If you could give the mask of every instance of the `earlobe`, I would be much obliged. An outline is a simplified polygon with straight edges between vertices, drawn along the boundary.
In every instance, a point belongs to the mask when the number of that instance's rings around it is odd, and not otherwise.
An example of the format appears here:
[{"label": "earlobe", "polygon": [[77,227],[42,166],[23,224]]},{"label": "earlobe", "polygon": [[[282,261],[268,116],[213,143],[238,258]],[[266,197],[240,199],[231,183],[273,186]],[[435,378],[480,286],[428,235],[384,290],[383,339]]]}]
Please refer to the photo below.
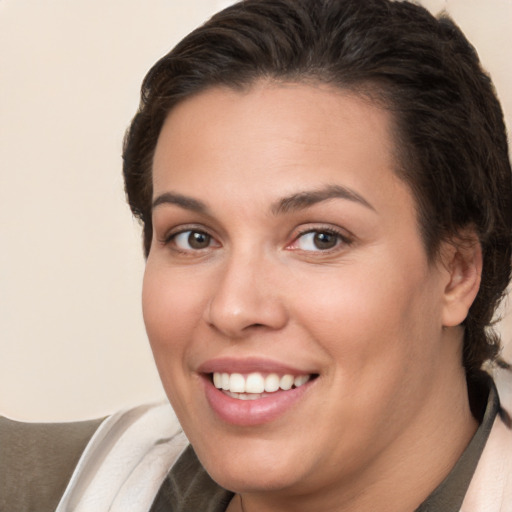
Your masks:
[{"label": "earlobe", "polygon": [[459,325],[464,321],[480,287],[482,268],[482,255],[481,246],[475,233],[471,232],[468,236],[460,237],[450,242],[442,259],[449,274],[444,293],[443,326],[448,327]]}]

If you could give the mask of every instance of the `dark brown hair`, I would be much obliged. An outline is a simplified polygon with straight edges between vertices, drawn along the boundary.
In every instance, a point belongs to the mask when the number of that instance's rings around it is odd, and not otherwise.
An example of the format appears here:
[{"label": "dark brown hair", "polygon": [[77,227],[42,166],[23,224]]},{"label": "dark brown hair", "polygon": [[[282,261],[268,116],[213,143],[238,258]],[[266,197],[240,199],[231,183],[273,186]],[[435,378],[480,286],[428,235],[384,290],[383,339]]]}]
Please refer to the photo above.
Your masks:
[{"label": "dark brown hair", "polygon": [[511,263],[512,180],[503,115],[491,81],[481,67],[476,52],[456,25],[446,15],[436,19],[424,8],[410,3],[385,0],[246,0],[225,9],[186,37],[151,69],[143,82],[140,107],[125,137],[124,150],[124,178],[130,208],[143,224],[145,254],[149,254],[151,243],[152,157],[161,128],[169,111],[180,101],[213,86],[246,88],[259,79],[293,82],[321,82],[369,96],[393,113],[396,124],[395,140],[400,164],[397,174],[409,185],[416,199],[420,227],[428,255],[434,259],[441,242],[462,234],[467,227],[476,230],[483,250],[483,267],[481,287],[465,321],[464,364],[468,373],[479,369],[484,361],[495,358],[499,350],[499,339],[490,326],[494,312],[510,281]]}]

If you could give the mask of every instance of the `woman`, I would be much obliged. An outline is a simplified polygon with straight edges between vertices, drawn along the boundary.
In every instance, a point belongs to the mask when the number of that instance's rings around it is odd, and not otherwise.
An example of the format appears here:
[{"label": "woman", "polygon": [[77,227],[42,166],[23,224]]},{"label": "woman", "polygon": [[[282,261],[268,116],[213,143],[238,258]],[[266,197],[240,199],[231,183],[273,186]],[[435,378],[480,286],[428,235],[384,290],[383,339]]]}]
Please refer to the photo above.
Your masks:
[{"label": "woman", "polygon": [[[142,222],[147,260],[143,292],[144,320],[161,379],[190,447],[166,407],[133,410],[104,421],[87,448],[57,510],[185,510],[270,511],[333,510],[340,511],[511,510],[512,435],[506,409],[501,406],[493,382],[480,368],[498,357],[499,341],[488,325],[510,279],[512,198],[511,172],[501,110],[488,77],[481,71],[476,53],[449,19],[436,20],[418,5],[380,0],[249,0],[224,10],[191,34],[153,67],[143,83],[142,102],[124,141],[124,175],[131,210]],[[113,497],[94,502],[106,486]]]}]

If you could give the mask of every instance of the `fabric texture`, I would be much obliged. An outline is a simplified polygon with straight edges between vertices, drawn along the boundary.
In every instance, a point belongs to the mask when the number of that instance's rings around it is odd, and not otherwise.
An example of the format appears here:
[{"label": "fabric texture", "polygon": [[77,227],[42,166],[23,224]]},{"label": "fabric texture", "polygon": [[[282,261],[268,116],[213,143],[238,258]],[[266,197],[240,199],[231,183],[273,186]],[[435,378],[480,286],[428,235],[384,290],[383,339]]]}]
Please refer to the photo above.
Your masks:
[{"label": "fabric texture", "polygon": [[188,441],[183,433],[174,413],[168,404],[142,406],[119,413],[108,418],[102,423],[91,439],[81,458],[58,507],[55,512],[126,512],[144,512],[148,511],[163,480],[174,463],[188,445]]},{"label": "fabric texture", "polygon": [[0,512],[54,512],[56,507],[87,444],[103,420],[98,420],[68,423],[28,423],[15,421],[0,417]]},{"label": "fabric texture", "polygon": [[163,483],[149,512],[189,512],[193,511],[208,512],[224,512],[233,496],[233,493],[222,488],[212,480],[200,463],[193,449],[189,446],[174,466]]}]

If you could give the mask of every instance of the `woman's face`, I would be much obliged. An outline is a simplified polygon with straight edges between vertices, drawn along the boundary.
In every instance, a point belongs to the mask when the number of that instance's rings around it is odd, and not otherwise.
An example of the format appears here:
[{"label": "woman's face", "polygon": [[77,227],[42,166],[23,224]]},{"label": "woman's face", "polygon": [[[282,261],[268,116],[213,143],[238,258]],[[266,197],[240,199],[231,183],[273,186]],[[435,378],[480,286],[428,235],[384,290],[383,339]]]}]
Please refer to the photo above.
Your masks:
[{"label": "woman's face", "polygon": [[420,437],[436,379],[442,370],[443,294],[449,274],[443,266],[429,263],[421,239],[411,191],[396,175],[390,114],[355,95],[324,86],[258,83],[243,93],[218,87],[186,100],[172,110],[159,137],[154,160],[154,235],[144,278],[143,304],[146,327],[163,384],[186,433],[205,467],[219,484],[236,491],[307,492],[334,485],[375,468],[412,433]]}]

